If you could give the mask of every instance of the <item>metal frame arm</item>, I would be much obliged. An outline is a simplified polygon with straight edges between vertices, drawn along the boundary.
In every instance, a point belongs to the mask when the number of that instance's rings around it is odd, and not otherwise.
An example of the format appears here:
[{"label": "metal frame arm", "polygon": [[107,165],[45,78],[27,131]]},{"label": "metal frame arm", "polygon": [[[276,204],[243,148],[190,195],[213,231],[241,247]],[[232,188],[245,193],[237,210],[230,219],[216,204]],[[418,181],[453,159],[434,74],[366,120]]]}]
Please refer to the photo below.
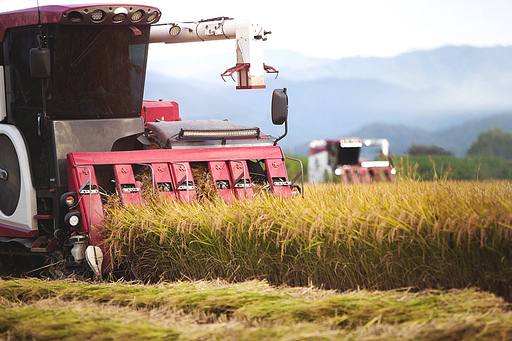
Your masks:
[{"label": "metal frame arm", "polygon": [[150,43],[164,43],[168,44],[194,42],[234,39],[236,43],[237,58],[235,67],[229,68],[221,74],[221,78],[227,77],[231,77],[236,71],[238,79],[237,89],[260,89],[265,88],[264,79],[265,72],[270,73],[275,73],[277,78],[278,71],[272,67],[264,64],[262,42],[267,41],[267,35],[272,32],[265,30],[257,24],[252,24],[246,21],[237,21],[231,18],[223,17],[193,22],[180,22],[152,25],[150,31]]}]

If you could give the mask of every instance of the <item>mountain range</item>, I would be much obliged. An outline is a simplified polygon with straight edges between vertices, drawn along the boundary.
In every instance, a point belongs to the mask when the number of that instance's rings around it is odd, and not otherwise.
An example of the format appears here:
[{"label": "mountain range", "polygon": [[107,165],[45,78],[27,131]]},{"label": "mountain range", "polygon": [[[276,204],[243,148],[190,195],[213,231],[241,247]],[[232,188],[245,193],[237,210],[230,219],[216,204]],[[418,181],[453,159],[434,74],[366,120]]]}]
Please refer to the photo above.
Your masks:
[{"label": "mountain range", "polygon": [[503,130],[512,129],[512,101],[512,47],[495,47],[481,48],[466,46],[447,46],[438,49],[408,52],[392,58],[358,57],[335,59],[322,59],[305,56],[291,51],[265,51],[265,62],[280,71],[278,78],[274,80],[271,74],[266,77],[267,90],[235,90],[235,84],[228,78],[224,84],[219,75],[234,64],[233,56],[221,54],[202,58],[152,62],[148,64],[145,97],[151,99],[163,98],[177,101],[180,105],[180,114],[183,119],[227,119],[251,126],[259,126],[266,134],[283,135],[283,127],[272,126],[270,119],[270,104],[272,89],[287,87],[289,96],[289,134],[280,144],[289,153],[306,154],[310,140],[355,136],[365,138],[388,138],[392,152],[403,153],[412,143],[437,145],[461,157],[480,131],[499,125]]}]

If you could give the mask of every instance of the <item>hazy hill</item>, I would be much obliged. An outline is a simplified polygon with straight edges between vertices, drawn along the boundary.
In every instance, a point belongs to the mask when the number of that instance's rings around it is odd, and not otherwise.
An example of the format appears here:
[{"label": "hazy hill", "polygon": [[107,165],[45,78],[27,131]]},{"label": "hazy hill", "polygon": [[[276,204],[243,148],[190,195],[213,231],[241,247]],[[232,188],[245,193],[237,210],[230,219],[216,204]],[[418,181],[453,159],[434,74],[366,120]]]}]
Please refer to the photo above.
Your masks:
[{"label": "hazy hill", "polygon": [[447,46],[437,49],[424,51],[424,50],[405,53],[393,58],[357,57],[334,60],[326,59],[314,59],[298,55],[297,53],[288,51],[271,51],[267,53],[269,59],[276,59],[285,77],[300,81],[322,78],[355,79],[355,78],[380,80],[384,82],[399,85],[413,89],[426,89],[434,87],[457,87],[475,81],[480,82],[485,80],[495,84],[498,77],[510,84],[512,47],[501,47],[479,48],[467,46]]},{"label": "hazy hill", "polygon": [[[270,101],[272,89],[288,87],[290,108],[289,135],[280,145],[294,152],[306,153],[309,140],[321,138],[332,138],[356,134],[364,127],[368,134],[373,133],[370,128],[374,127],[375,135],[368,137],[383,137],[393,140],[409,127],[410,139],[404,136],[392,144],[405,150],[411,142],[420,143],[424,141],[443,139],[449,148],[459,155],[465,151],[460,143],[451,142],[450,129],[471,121],[482,119],[499,113],[512,112],[512,47],[477,48],[464,46],[460,47],[450,46],[428,51],[416,51],[400,55],[394,58],[343,58],[338,60],[313,58],[286,51],[267,51],[265,61],[280,71],[279,78],[274,80],[272,74],[266,77],[267,90],[234,90],[235,85],[230,79],[223,83],[219,74],[232,65],[233,55],[220,55],[203,59],[192,59],[155,62],[149,64],[145,98],[164,98],[180,102],[181,114],[184,119],[214,118],[227,119],[250,125],[260,126],[267,134],[282,135],[283,127],[273,127],[270,122]],[[456,135],[466,135],[465,141],[475,139],[468,126]]]},{"label": "hazy hill", "polygon": [[470,121],[459,126],[454,127],[436,132],[429,132],[425,130],[417,128],[412,128],[401,125],[394,125],[374,123],[351,132],[348,136],[355,136],[363,138],[373,138],[384,137],[388,139],[390,143],[390,152],[397,154],[402,154],[407,151],[408,147],[412,144],[437,145],[451,152],[460,157],[465,156],[467,150],[470,146],[477,138],[479,133],[487,130],[492,127],[500,127],[504,130],[512,130],[512,112],[505,114],[499,114],[481,119]]}]

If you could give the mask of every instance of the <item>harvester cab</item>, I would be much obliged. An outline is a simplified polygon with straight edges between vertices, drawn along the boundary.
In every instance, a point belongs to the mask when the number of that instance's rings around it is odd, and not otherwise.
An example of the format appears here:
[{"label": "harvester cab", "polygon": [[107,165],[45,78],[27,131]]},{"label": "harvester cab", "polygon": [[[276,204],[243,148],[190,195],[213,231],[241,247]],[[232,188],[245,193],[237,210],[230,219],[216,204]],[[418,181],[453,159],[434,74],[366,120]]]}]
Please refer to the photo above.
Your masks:
[{"label": "harvester cab", "polygon": [[[153,192],[170,200],[195,200],[202,196],[196,168],[206,173],[220,196],[228,201],[254,197],[256,187],[284,196],[292,196],[292,184],[288,179],[283,151],[276,144],[279,139],[262,133],[258,128],[218,120],[183,121],[179,116],[179,104],[170,101],[144,102],[143,97],[149,43],[176,43],[225,39],[233,39],[237,46],[237,64],[222,73],[223,78],[238,75],[237,89],[259,89],[265,87],[263,80],[264,73],[277,73],[274,68],[263,63],[261,44],[266,40],[269,32],[256,25],[223,17],[203,21],[155,25],[161,17],[160,9],[150,6],[124,5],[91,5],[87,6],[45,6],[0,14],[0,222],[0,255],[40,254],[50,258],[58,253],[67,265],[79,269],[86,269],[85,257],[95,272],[105,271],[111,262],[107,253],[103,265],[97,263],[106,251],[101,230],[104,217],[104,205],[109,195],[117,195],[123,205],[144,203],[143,188],[149,184]],[[274,123],[281,124],[287,121],[287,97],[285,89],[274,92],[272,115]],[[139,180],[145,175],[146,181]]]}]

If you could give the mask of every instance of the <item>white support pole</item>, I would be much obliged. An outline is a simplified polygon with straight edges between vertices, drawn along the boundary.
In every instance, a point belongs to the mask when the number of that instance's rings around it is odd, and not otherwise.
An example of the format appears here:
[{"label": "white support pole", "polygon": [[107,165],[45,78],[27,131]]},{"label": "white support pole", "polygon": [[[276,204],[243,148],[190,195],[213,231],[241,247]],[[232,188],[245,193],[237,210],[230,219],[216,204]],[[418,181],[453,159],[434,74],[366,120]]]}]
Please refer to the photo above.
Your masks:
[{"label": "white support pole", "polygon": [[235,39],[237,23],[234,19],[224,18],[195,22],[179,22],[164,24],[153,25],[150,29],[150,43],[165,43],[170,44],[177,43],[196,42],[218,40]]}]

